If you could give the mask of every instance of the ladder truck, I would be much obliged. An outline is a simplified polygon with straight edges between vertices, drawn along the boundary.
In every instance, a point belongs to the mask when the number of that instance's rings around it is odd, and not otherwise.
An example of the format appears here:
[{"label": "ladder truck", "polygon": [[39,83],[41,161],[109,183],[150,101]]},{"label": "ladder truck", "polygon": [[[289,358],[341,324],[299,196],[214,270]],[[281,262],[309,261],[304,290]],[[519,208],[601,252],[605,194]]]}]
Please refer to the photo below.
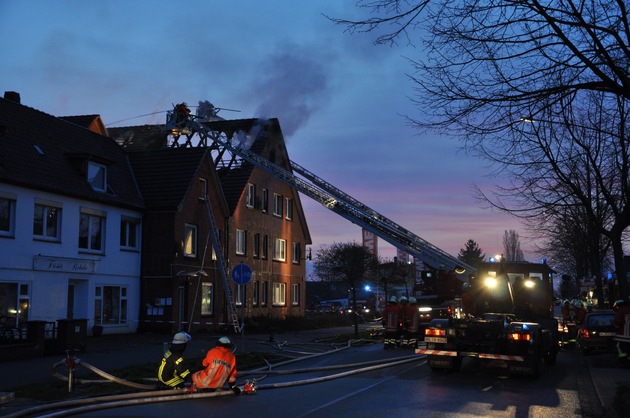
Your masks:
[{"label": "ladder truck", "polygon": [[471,277],[469,286],[461,296],[462,309],[459,314],[448,318],[433,319],[424,332],[425,348],[417,348],[415,353],[427,356],[427,364],[434,371],[443,370],[458,371],[464,358],[472,358],[487,362],[492,361],[514,374],[539,375],[542,360],[547,365],[555,364],[559,345],[558,332],[558,323],[553,314],[553,271],[546,263],[508,262],[501,261],[497,263],[486,262],[479,265],[477,277]]}]

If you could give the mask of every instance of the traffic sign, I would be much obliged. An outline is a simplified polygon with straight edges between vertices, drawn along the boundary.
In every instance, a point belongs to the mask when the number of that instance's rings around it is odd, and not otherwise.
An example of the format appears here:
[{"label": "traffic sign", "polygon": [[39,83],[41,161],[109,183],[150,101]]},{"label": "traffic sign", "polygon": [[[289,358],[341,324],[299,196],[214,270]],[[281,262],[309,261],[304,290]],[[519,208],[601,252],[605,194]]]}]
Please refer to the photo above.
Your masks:
[{"label": "traffic sign", "polygon": [[232,277],[235,283],[239,285],[245,285],[251,281],[252,277],[252,269],[245,263],[241,262],[236,266],[232,269]]}]

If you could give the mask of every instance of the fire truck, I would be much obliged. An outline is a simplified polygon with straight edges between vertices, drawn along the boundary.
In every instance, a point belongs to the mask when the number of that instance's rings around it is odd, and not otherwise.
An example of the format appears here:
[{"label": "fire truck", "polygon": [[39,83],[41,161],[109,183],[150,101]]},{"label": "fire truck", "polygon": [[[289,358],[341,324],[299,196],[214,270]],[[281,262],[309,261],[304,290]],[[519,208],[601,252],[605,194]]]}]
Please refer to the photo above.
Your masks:
[{"label": "fire truck", "polygon": [[553,314],[553,271],[546,263],[510,262],[482,262],[477,270],[477,275],[470,278],[469,284],[463,291],[459,300],[461,307],[457,314],[447,318],[433,319],[425,331],[424,340],[427,348],[418,348],[415,353],[426,355],[428,365],[433,371],[444,370],[459,371],[463,358],[472,358],[487,362],[494,362],[502,367],[506,367],[511,374],[539,375],[542,361],[549,366],[555,364],[558,350],[558,323]]}]

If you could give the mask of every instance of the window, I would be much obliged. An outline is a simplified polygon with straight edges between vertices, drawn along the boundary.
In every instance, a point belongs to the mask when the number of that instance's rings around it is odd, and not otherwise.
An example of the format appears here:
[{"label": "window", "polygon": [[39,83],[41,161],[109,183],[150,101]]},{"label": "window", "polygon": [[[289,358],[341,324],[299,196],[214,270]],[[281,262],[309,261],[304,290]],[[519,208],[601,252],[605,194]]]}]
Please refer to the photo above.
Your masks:
[{"label": "window", "polygon": [[293,242],[292,260],[293,264],[300,264],[301,256],[301,244],[299,243]]},{"label": "window", "polygon": [[260,255],[260,233],[256,233],[254,234],[253,245],[253,257],[258,258]]},{"label": "window", "polygon": [[12,237],[14,236],[15,220],[16,213],[15,212],[15,198],[11,196],[0,194],[0,236]]},{"label": "window", "polygon": [[79,231],[79,248],[85,250],[102,253],[104,252],[105,228],[105,214],[99,211],[85,208],[81,208]]},{"label": "window", "polygon": [[95,289],[95,305],[94,320],[95,324],[107,325],[127,324],[127,311],[128,307],[127,300],[127,288],[122,286],[97,286]]},{"label": "window", "polygon": [[245,290],[246,286],[244,285],[237,285],[236,298],[236,305],[238,306],[242,306],[245,300]]},{"label": "window", "polygon": [[239,255],[245,255],[246,253],[246,238],[247,236],[246,231],[238,229],[236,231],[236,254]]},{"label": "window", "polygon": [[249,183],[247,184],[246,201],[246,206],[249,208],[254,208],[255,206],[255,187],[253,184]]},{"label": "window", "polygon": [[252,304],[254,305],[258,305],[259,303],[259,284],[261,284],[257,281],[256,280],[253,284],[253,291]]},{"label": "window", "polygon": [[262,285],[262,289],[261,293],[260,302],[261,306],[265,306],[267,305],[268,293],[268,282],[263,282]]},{"label": "window", "polygon": [[183,256],[188,257],[197,257],[197,225],[185,224],[184,231],[184,240],[182,252],[183,252]]},{"label": "window", "polygon": [[268,191],[267,189],[263,189],[262,194],[262,206],[261,208],[263,213],[267,213],[268,209]]},{"label": "window", "polygon": [[199,183],[200,191],[199,200],[205,201],[207,199],[208,195],[208,183],[206,179],[200,178],[199,179]]},{"label": "window", "polygon": [[6,324],[20,328],[26,329],[30,304],[30,295],[29,284],[16,282],[0,282],[0,317],[5,317]]},{"label": "window", "polygon": [[293,217],[293,201],[291,198],[287,198],[286,201],[286,218],[287,220],[291,220]]},{"label": "window", "polygon": [[298,284],[292,284],[292,305],[295,306],[299,305],[300,297],[300,285]]},{"label": "window", "polygon": [[284,306],[286,303],[286,283],[273,282],[273,298],[272,302],[273,306]]},{"label": "window", "polygon": [[264,235],[263,237],[262,246],[262,252],[261,252],[263,260],[268,258],[268,246],[269,248],[268,241],[268,235]]},{"label": "window", "polygon": [[282,195],[274,193],[274,200],[273,215],[280,217],[282,216],[283,207],[282,206]]},{"label": "window", "polygon": [[278,238],[274,240],[274,250],[273,259],[277,261],[286,261],[286,240],[280,239]]},{"label": "window", "polygon": [[124,216],[121,217],[120,232],[120,245],[122,249],[139,250],[139,234],[140,220],[136,218],[132,218]]},{"label": "window", "polygon": [[105,192],[107,188],[107,170],[105,165],[99,164],[89,160],[88,165],[87,174],[87,178],[88,182],[93,189],[97,191]]},{"label": "window", "polygon": [[[212,254],[212,259],[213,261],[217,261],[217,254],[214,245],[214,243],[213,242],[211,246]],[[215,231],[217,232],[216,237],[219,243],[221,242],[221,231],[219,230]]]},{"label": "window", "polygon": [[60,241],[61,225],[61,211],[60,207],[37,203],[35,205],[34,211],[33,234],[35,238],[45,240]]},{"label": "window", "polygon": [[214,290],[213,283],[207,282],[203,282],[201,286],[201,315],[212,315],[213,311],[213,304]]}]

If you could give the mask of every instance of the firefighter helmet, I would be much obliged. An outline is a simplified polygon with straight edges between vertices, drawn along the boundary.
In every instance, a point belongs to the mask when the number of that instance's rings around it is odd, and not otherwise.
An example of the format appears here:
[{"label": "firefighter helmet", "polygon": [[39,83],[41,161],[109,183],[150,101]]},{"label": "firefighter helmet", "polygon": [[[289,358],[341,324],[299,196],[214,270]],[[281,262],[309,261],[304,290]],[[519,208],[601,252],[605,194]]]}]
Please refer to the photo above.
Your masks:
[{"label": "firefighter helmet", "polygon": [[220,338],[219,339],[217,342],[217,346],[221,346],[229,348],[232,346],[232,342],[231,341],[228,337],[224,336]]},{"label": "firefighter helmet", "polygon": [[407,297],[403,296],[401,296],[400,301],[402,303],[406,303],[408,301]]},{"label": "firefighter helmet", "polygon": [[391,296],[389,300],[389,303],[397,303],[397,299],[396,296]]},{"label": "firefighter helmet", "polygon": [[189,341],[191,340],[191,336],[185,332],[178,332],[178,333],[174,335],[174,337],[172,341],[172,344],[185,344]]},{"label": "firefighter helmet", "polygon": [[417,303],[417,299],[413,297],[410,297],[409,299],[409,303],[411,304],[415,304]]}]

